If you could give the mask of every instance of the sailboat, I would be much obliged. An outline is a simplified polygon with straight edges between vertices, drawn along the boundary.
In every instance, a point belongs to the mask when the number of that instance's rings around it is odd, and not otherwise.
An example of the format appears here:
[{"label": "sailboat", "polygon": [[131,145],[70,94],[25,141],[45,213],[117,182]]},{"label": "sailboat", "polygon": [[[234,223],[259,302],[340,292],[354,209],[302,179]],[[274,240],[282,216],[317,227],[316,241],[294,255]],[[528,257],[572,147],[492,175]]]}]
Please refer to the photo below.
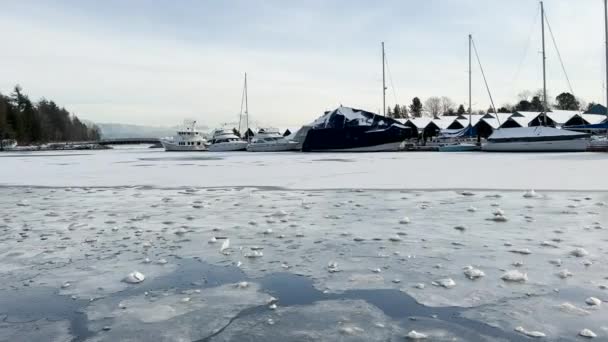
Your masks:
[{"label": "sailboat", "polygon": [[[458,136],[469,136],[473,129],[472,122],[472,109],[471,105],[472,95],[471,97],[472,89],[472,79],[471,58],[472,36],[470,33],[468,37],[469,47],[469,68],[468,72],[469,76],[469,105],[468,109],[469,119],[468,126],[459,132]],[[481,148],[478,145],[470,142],[457,142],[453,143],[449,143],[443,144],[437,149],[441,152],[464,152],[477,151]]]},{"label": "sailboat", "polygon": [[[245,151],[247,147],[248,142],[238,137],[232,129],[228,128],[221,128],[214,131],[208,149],[211,152]],[[242,104],[245,103],[245,115],[247,119],[246,135],[248,130],[248,110],[247,87],[247,75],[245,72],[245,76],[241,109],[243,108]],[[243,114],[241,110],[239,125],[239,130]]]},{"label": "sailboat", "polygon": [[482,151],[499,152],[582,152],[586,151],[589,145],[589,134],[572,131],[546,126],[547,118],[546,111],[548,110],[547,101],[546,72],[545,33],[545,18],[543,2],[540,2],[541,11],[542,45],[543,85],[543,104],[542,125],[534,127],[500,128],[496,130],[488,137],[487,142],[482,147]]},{"label": "sailboat", "polygon": [[302,151],[307,152],[379,152],[398,151],[402,149],[405,140],[413,136],[412,129],[391,118],[386,117],[386,89],[385,68],[386,62],[385,57],[384,42],[382,42],[382,73],[383,77],[382,88],[382,112],[377,114],[364,110],[341,106],[332,111],[327,111],[311,124],[302,145]]}]

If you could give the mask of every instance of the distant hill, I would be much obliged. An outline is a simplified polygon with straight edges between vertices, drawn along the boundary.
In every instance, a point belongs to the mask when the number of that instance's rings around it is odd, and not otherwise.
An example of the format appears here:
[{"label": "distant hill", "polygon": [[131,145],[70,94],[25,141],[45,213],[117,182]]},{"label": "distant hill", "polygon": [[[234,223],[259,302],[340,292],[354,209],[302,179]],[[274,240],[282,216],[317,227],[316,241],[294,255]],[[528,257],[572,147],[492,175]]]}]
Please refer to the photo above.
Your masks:
[{"label": "distant hill", "polygon": [[[177,127],[162,127],[146,126],[125,124],[107,123],[98,123],[97,126],[99,128],[101,137],[106,139],[129,138],[141,138],[145,137],[152,138],[158,138],[176,135],[175,134]],[[203,126],[198,128],[204,131],[208,128]]]}]

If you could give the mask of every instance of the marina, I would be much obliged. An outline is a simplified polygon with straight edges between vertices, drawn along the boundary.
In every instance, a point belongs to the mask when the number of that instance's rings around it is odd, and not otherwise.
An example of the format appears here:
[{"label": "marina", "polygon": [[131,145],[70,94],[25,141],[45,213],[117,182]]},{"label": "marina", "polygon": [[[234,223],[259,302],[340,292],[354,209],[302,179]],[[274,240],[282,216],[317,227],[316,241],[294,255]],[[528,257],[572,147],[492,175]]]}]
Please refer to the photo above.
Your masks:
[{"label": "marina", "polygon": [[83,2],[30,0],[3,4],[0,19],[5,48],[0,57],[0,342],[242,342],[369,342],[449,342],[608,341],[608,0],[496,1],[285,1]]}]

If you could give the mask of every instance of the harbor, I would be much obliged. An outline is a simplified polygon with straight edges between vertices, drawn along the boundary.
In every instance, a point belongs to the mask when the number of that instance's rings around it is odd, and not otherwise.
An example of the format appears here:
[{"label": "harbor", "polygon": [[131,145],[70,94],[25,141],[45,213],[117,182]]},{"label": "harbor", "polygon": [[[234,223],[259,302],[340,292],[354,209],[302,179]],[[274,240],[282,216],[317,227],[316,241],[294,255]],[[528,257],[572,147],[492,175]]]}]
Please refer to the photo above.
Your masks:
[{"label": "harbor", "polygon": [[0,342],[303,342],[403,342],[608,341],[608,0],[494,1],[210,1],[32,1],[3,3],[0,18],[4,48],[0,56]]}]

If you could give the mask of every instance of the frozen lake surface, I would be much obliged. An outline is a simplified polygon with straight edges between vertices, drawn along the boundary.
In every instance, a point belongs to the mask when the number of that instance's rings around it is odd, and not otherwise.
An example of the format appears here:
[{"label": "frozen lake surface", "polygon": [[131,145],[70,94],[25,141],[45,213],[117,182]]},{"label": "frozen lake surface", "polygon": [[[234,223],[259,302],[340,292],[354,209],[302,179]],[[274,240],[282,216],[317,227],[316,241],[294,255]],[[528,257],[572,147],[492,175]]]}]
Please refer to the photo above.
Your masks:
[{"label": "frozen lake surface", "polygon": [[123,186],[144,185],[162,187],[196,186],[203,187],[247,186],[298,189],[337,189],[354,188],[377,189],[489,189],[526,190],[532,188],[539,190],[608,190],[608,156],[603,153],[507,154],[479,153],[437,153],[433,152],[357,154],[353,153],[336,154],[322,153],[270,153],[262,154],[243,152],[217,153],[167,153],[157,149],[122,149],[95,151],[65,151],[0,154],[0,185],[55,186]]},{"label": "frozen lake surface", "polygon": [[608,204],[605,154],[569,154],[529,155],[410,153],[380,154],[177,154],[138,149],[80,153],[0,154],[0,319],[0,341],[320,341],[399,341],[426,336],[429,341],[525,341],[536,337],[550,341],[579,341],[584,328],[596,334],[595,340],[608,340]]}]

